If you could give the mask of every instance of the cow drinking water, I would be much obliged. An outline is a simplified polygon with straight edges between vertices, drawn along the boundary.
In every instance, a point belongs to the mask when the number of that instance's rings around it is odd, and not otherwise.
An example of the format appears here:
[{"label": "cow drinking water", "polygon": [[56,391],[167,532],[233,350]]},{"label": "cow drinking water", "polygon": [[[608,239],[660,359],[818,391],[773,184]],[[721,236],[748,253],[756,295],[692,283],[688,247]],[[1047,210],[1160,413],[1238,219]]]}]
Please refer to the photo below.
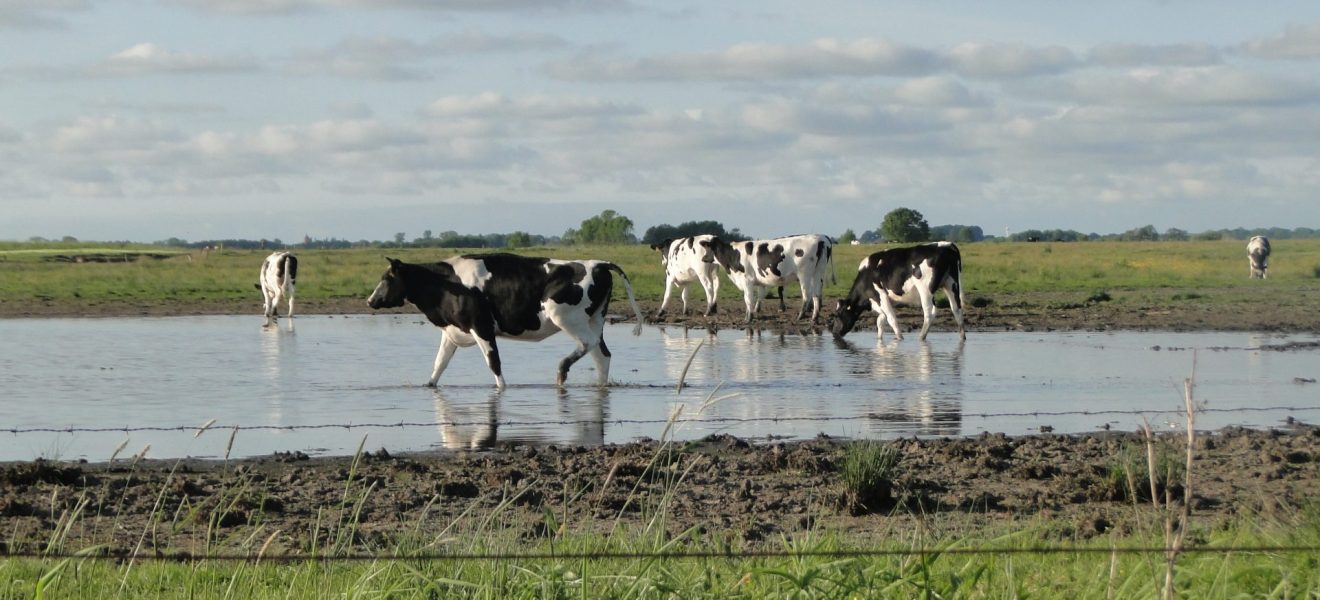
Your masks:
[{"label": "cow drinking water", "polygon": [[263,293],[265,322],[264,327],[270,327],[277,318],[277,306],[282,299],[287,298],[288,306],[287,316],[292,319],[294,311],[295,286],[298,262],[295,256],[288,252],[276,252],[271,254],[264,260],[256,287]]},{"label": "cow drinking water", "polygon": [[435,326],[442,328],[442,339],[428,386],[434,387],[458,347],[479,346],[499,389],[505,385],[496,337],[538,342],[562,330],[577,343],[577,348],[560,362],[555,384],[562,386],[572,365],[589,352],[597,366],[597,384],[607,385],[611,354],[602,337],[606,314],[613,287],[612,273],[618,273],[638,322],[632,333],[640,335],[642,316],[625,272],[613,263],[596,260],[569,261],[499,254],[456,256],[434,264],[412,264],[393,259],[367,302],[372,309],[397,307],[411,301]]},{"label": "cow drinking water", "polygon": [[767,289],[783,286],[794,281],[800,283],[803,304],[797,319],[805,318],[809,306],[812,322],[817,321],[826,276],[831,275],[833,243],[826,235],[806,234],[766,240],[758,240],[728,243],[718,238],[711,240],[716,260],[726,271],[730,279],[743,293],[749,324]]},{"label": "cow drinking water", "polygon": [[877,320],[877,336],[883,339],[883,327],[886,320],[898,339],[904,336],[898,326],[893,302],[919,302],[923,313],[923,323],[919,339],[925,340],[935,313],[934,295],[940,288],[945,291],[962,340],[966,338],[962,309],[964,305],[961,284],[961,257],[957,246],[950,241],[909,247],[889,249],[873,253],[861,262],[856,278],[847,297],[839,301],[833,318],[832,331],[837,338],[850,332],[861,314],[870,307],[881,315]]},{"label": "cow drinking water", "polygon": [[1249,274],[1249,278],[1256,278],[1265,279],[1267,276],[1268,260],[1271,250],[1269,240],[1264,236],[1253,236],[1249,241],[1247,248],[1250,269]]}]

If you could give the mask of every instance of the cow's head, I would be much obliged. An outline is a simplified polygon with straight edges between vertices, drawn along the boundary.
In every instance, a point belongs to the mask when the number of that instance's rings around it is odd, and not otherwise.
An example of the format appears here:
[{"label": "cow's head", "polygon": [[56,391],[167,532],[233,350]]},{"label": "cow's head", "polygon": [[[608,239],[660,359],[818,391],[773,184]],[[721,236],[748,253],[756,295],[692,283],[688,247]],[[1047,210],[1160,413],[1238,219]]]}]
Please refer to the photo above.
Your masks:
[{"label": "cow's head", "polygon": [[713,260],[731,274],[737,272],[743,272],[743,267],[741,263],[741,256],[737,248],[719,237],[715,237],[700,243],[710,251],[703,258],[703,262],[709,262]]},{"label": "cow's head", "polygon": [[859,302],[855,302],[850,298],[846,298],[838,301],[835,311],[831,319],[831,331],[836,338],[841,338],[851,331],[862,313],[866,310],[866,306]]},{"label": "cow's head", "polygon": [[407,292],[406,287],[401,274],[403,263],[397,259],[387,258],[391,265],[382,276],[380,281],[367,300],[369,306],[374,309],[399,307],[404,304]]},{"label": "cow's head", "polygon": [[670,238],[654,244],[649,245],[651,249],[660,252],[662,259],[662,264],[666,264],[669,257],[670,249],[674,240]]}]

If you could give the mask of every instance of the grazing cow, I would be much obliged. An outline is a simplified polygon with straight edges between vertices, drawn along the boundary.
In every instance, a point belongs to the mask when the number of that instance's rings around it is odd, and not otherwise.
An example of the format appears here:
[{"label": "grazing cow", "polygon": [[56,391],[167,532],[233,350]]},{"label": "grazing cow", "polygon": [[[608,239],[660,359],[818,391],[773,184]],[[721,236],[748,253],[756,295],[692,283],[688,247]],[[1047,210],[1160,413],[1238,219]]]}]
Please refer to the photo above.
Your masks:
[{"label": "grazing cow", "polygon": [[271,326],[277,318],[277,305],[283,298],[287,298],[288,306],[287,316],[292,319],[294,311],[295,285],[298,265],[296,257],[288,252],[276,252],[271,254],[264,260],[256,286],[263,294],[264,303],[265,327]]},{"label": "grazing cow", "polygon": [[803,319],[810,305],[812,322],[816,322],[820,311],[821,299],[826,276],[831,275],[833,242],[827,235],[805,234],[774,239],[728,243],[718,238],[711,240],[717,262],[725,269],[731,281],[743,292],[747,315],[747,322],[751,322],[767,289],[798,281],[802,290],[803,304],[797,319]]},{"label": "grazing cow", "polygon": [[870,307],[883,317],[877,319],[877,334],[882,340],[885,320],[900,341],[903,335],[897,324],[893,303],[919,301],[923,314],[923,325],[920,332],[920,339],[925,340],[935,313],[934,294],[941,288],[945,291],[962,340],[966,338],[963,317],[963,301],[961,283],[961,257],[957,246],[950,242],[889,249],[873,253],[861,262],[858,273],[847,297],[838,302],[832,325],[832,331],[837,338],[850,332],[861,314]]},{"label": "grazing cow", "polygon": [[573,363],[590,352],[597,367],[598,385],[607,385],[611,355],[602,337],[613,285],[612,272],[619,274],[638,321],[633,335],[641,333],[642,316],[625,272],[615,264],[599,260],[565,261],[501,253],[457,256],[432,264],[412,264],[393,259],[367,302],[374,309],[402,306],[411,301],[432,323],[443,330],[442,339],[428,386],[434,387],[458,347],[479,346],[499,388],[506,387],[495,337],[538,342],[563,329],[579,346],[560,362],[555,384],[562,386]]},{"label": "grazing cow", "polygon": [[1253,236],[1249,241],[1247,247],[1250,269],[1249,278],[1256,278],[1265,279],[1267,276],[1268,260],[1271,250],[1269,240],[1264,236]]},{"label": "grazing cow", "polygon": [[709,234],[665,240],[650,247],[662,254],[662,263],[665,267],[665,289],[657,317],[663,316],[673,288],[679,287],[684,316],[688,311],[688,291],[690,284],[694,281],[698,282],[704,290],[707,302],[706,317],[715,314],[720,281],[718,274],[719,265],[716,260],[710,243],[717,237]]}]

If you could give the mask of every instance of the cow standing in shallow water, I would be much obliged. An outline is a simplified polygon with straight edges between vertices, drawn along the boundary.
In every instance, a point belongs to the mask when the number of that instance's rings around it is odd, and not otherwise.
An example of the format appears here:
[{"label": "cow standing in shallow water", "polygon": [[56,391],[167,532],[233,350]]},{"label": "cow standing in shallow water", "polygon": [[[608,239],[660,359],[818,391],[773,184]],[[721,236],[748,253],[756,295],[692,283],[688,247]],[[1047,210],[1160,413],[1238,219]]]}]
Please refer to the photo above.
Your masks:
[{"label": "cow standing in shallow water", "polygon": [[682,303],[682,311],[685,316],[688,311],[688,289],[693,281],[698,282],[705,293],[707,304],[705,316],[715,315],[720,282],[718,274],[719,265],[716,260],[711,244],[717,237],[709,234],[675,239],[665,240],[650,247],[661,253],[665,272],[664,294],[657,316],[663,316],[673,288],[678,286]]},{"label": "cow standing in shallow water", "polygon": [[288,306],[287,316],[292,319],[294,311],[295,286],[298,262],[295,256],[288,252],[276,252],[271,254],[264,260],[256,287],[262,292],[264,301],[265,328],[271,326],[277,318],[277,305],[283,298],[287,298]]},{"label": "cow standing in shallow water", "polygon": [[729,243],[717,238],[710,241],[716,260],[726,271],[730,279],[744,294],[748,322],[749,324],[768,288],[783,286],[794,281],[799,282],[804,302],[797,319],[805,318],[809,306],[812,323],[818,319],[826,276],[831,275],[833,241],[825,235],[806,234],[773,239]]},{"label": "cow standing in shallow water", "polygon": [[1269,240],[1264,236],[1253,236],[1249,241],[1247,247],[1250,269],[1249,278],[1256,278],[1265,279],[1267,276],[1268,260],[1271,250]]},{"label": "cow standing in shallow water", "polygon": [[578,347],[559,363],[556,385],[562,386],[572,365],[589,352],[596,364],[598,385],[607,385],[611,355],[602,336],[615,273],[619,274],[638,322],[633,333],[640,335],[642,316],[625,272],[613,263],[598,260],[568,261],[503,254],[457,256],[432,264],[412,264],[393,259],[367,302],[372,309],[397,307],[411,301],[443,334],[428,386],[434,387],[458,347],[479,346],[499,388],[505,387],[496,337],[538,342],[562,330],[577,342]]},{"label": "cow standing in shallow water", "polygon": [[920,304],[923,314],[923,325],[920,332],[920,339],[925,340],[935,312],[934,293],[944,288],[962,340],[966,338],[962,309],[964,305],[961,284],[961,261],[960,252],[955,244],[948,242],[890,249],[873,253],[861,262],[857,276],[847,297],[838,302],[831,329],[837,338],[850,332],[861,314],[870,307],[878,313],[877,334],[882,340],[886,320],[900,341],[903,335],[897,324],[893,302],[911,303],[915,300]]}]

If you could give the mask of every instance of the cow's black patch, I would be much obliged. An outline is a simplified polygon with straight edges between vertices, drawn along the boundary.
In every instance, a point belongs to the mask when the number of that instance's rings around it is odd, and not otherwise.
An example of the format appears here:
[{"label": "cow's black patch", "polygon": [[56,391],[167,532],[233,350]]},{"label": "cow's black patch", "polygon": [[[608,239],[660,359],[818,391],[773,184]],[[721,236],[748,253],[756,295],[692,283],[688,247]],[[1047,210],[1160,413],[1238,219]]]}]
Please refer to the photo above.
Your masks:
[{"label": "cow's black patch", "polygon": [[753,259],[758,273],[769,273],[778,278],[783,276],[780,267],[785,258],[784,249],[783,245],[777,244],[772,247],[767,243],[761,243],[756,249]]}]

